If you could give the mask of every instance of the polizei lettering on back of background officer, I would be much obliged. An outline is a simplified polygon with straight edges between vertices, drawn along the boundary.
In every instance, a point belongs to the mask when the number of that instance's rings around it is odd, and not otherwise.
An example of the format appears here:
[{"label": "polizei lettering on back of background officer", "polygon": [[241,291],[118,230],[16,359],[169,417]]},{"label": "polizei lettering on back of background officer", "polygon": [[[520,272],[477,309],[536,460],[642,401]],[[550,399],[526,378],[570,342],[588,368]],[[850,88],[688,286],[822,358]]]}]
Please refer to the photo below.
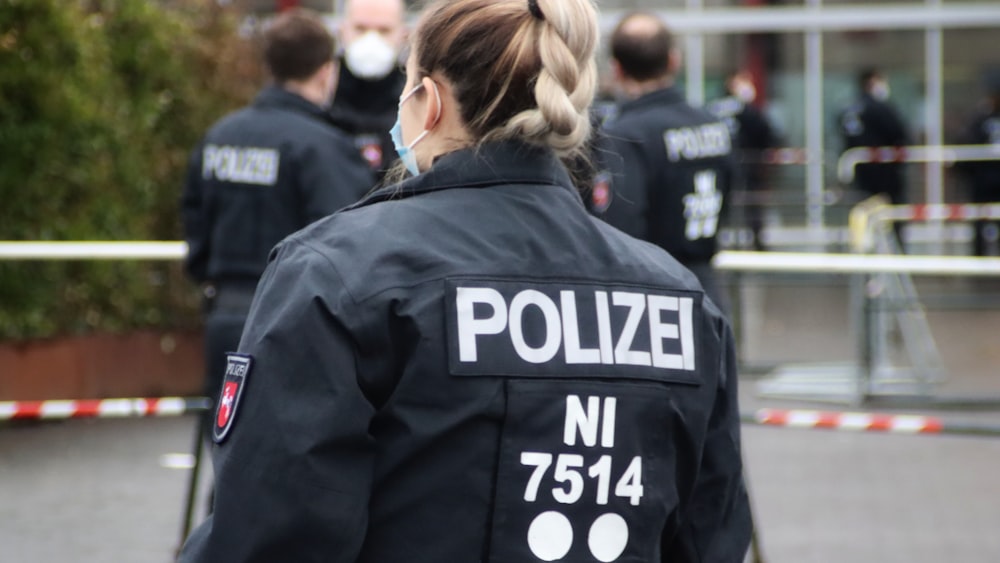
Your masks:
[{"label": "polizei lettering on back of background officer", "polygon": [[280,155],[276,149],[207,144],[204,148],[203,153],[202,175],[206,179],[215,178],[220,181],[260,185],[276,185],[280,159]]},{"label": "polizei lettering on back of background officer", "polygon": [[716,122],[698,126],[669,129],[664,132],[664,140],[669,160],[675,162],[682,160],[693,160],[730,155],[731,149],[731,142],[729,130],[723,122]]},{"label": "polizei lettering on back of background officer", "polygon": [[457,375],[483,375],[600,377],[609,371],[605,366],[618,366],[612,371],[641,379],[697,383],[697,329],[695,325],[701,298],[699,293],[650,288],[608,287],[588,284],[492,281],[448,281],[450,371]]}]

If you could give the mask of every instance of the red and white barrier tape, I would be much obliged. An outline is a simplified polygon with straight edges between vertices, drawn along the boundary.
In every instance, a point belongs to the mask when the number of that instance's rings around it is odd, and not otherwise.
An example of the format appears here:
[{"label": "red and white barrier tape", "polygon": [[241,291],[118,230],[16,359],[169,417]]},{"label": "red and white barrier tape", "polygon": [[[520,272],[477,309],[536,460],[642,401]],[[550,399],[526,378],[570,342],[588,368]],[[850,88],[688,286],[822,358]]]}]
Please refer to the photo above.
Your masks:
[{"label": "red and white barrier tape", "polygon": [[1000,204],[994,203],[984,204],[928,204],[896,205],[888,206],[881,210],[876,211],[875,218],[879,220],[904,221],[936,221],[940,220],[957,221],[1000,219]]},{"label": "red and white barrier tape", "polygon": [[753,420],[759,424],[797,428],[819,428],[873,432],[918,433],[940,433],[944,427],[944,423],[939,419],[931,417],[914,415],[889,415],[854,412],[832,412],[805,410],[786,410],[762,409],[753,414]]},{"label": "red and white barrier tape", "polygon": [[796,148],[780,148],[778,149],[768,149],[761,152],[761,161],[766,164],[783,165],[801,165],[809,163],[809,155],[806,149]]},{"label": "red and white barrier tape", "polygon": [[837,171],[839,180],[844,183],[851,183],[854,179],[857,165],[869,163],[906,163],[994,161],[1000,158],[1000,144],[995,145],[925,145],[917,146],[853,147],[843,152],[838,160]]},{"label": "red and white barrier tape", "polygon": [[803,148],[787,148],[781,148],[757,150],[742,150],[737,153],[738,159],[744,163],[748,163],[774,165],[803,165],[809,162],[809,154],[807,150]]},{"label": "red and white barrier tape", "polygon": [[0,402],[0,420],[19,419],[58,419],[95,417],[100,418],[113,418],[155,416],[177,416],[193,412],[203,411],[209,409],[209,401],[203,397],[186,398],[178,397],[165,397],[161,398],[128,398],[93,400],[57,400]]},{"label": "red and white barrier tape", "polygon": [[[893,415],[857,412],[837,412],[806,410],[761,409],[754,412],[740,414],[744,423],[791,428],[910,434],[947,434],[1000,435],[1000,425],[960,423],[951,423],[935,417],[919,415]],[[160,398],[131,398],[92,400],[57,400],[0,402],[0,421],[16,419],[120,418],[156,416],[177,416],[207,410],[211,405],[206,397],[164,397]]]},{"label": "red and white barrier tape", "polygon": [[990,436],[1000,436],[1000,424],[960,422],[951,422],[935,417],[919,415],[895,415],[855,412],[837,412],[806,410],[761,409],[752,413],[742,413],[741,420],[745,423],[789,428],[812,429],[823,429],[847,431],[910,434],[953,434]]}]

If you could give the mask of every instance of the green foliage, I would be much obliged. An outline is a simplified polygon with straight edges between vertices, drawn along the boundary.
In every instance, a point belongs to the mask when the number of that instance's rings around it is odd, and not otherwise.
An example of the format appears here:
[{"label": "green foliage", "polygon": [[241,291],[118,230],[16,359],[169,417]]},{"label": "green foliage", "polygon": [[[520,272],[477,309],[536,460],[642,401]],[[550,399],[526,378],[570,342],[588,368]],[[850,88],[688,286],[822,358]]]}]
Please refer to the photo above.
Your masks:
[{"label": "green foliage", "polygon": [[[0,0],[0,240],[172,240],[180,237],[177,204],[189,151],[213,121],[250,100],[262,75],[252,45],[237,34],[238,14],[209,2],[195,0],[173,1],[169,7],[147,0]],[[118,331],[141,327],[175,327],[197,322],[194,291],[184,278],[179,264],[142,262],[0,262],[0,339],[21,339],[97,330]]]}]

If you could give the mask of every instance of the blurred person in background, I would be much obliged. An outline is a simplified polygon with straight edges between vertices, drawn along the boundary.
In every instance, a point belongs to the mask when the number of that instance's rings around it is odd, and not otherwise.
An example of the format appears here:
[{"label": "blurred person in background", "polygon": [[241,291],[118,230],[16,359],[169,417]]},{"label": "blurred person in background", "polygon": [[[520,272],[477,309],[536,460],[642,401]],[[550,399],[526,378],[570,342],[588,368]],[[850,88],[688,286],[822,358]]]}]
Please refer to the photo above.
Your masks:
[{"label": "blurred person in background", "polygon": [[559,158],[580,152],[589,136],[599,37],[596,9],[590,0],[439,0],[428,8],[415,32],[393,134],[401,161],[413,177],[387,187],[286,240],[278,247],[262,280],[238,353],[229,355],[226,382],[228,402],[220,402],[213,434],[217,501],[215,513],[190,536],[179,560],[185,563],[312,562],[432,563],[564,561],[739,563],[751,536],[747,500],[741,476],[740,431],[734,342],[729,325],[689,272],[659,248],[632,238],[589,215]]},{"label": "blurred person in background", "polygon": [[406,77],[401,68],[400,55],[406,40],[405,7],[403,0],[344,0],[340,5],[342,17],[339,28],[339,38],[343,46],[337,91],[330,111],[335,123],[353,136],[355,145],[380,181],[395,161],[396,157],[389,132],[396,116],[397,105]]},{"label": "blurred person in background", "polygon": [[605,122],[596,154],[598,172],[588,203],[593,214],[634,237],[657,244],[695,274],[710,297],[724,310],[728,301],[716,281],[711,261],[717,251],[717,235],[725,201],[733,182],[734,173],[729,130],[725,124],[706,110],[689,105],[674,80],[680,67],[681,55],[667,26],[655,14],[635,13],[621,19],[610,38],[611,64],[620,104],[615,116]]},{"label": "blurred person in background", "polygon": [[263,60],[274,82],[262,89],[251,105],[227,116],[213,125],[192,153],[181,202],[184,235],[189,249],[185,267],[191,278],[202,286],[205,294],[205,394],[212,399],[218,397],[225,367],[225,354],[236,349],[255,288],[273,246],[288,235],[360,199],[375,183],[369,168],[354,149],[349,136],[334,127],[325,112],[335,77],[334,40],[318,15],[298,8],[278,16],[264,32]]},{"label": "blurred person in background", "polygon": [[751,74],[744,70],[738,70],[727,75],[724,85],[724,97],[709,103],[707,109],[721,119],[728,126],[733,143],[735,160],[739,163],[738,174],[733,188],[743,190],[749,197],[745,198],[743,209],[753,237],[752,243],[755,250],[764,250],[761,239],[766,201],[764,197],[768,189],[767,166],[764,161],[765,151],[777,147],[779,143],[775,131],[766,114],[756,106],[757,92]]},{"label": "blurred person in background", "polygon": [[[902,147],[910,143],[907,127],[900,114],[890,101],[891,90],[888,80],[882,72],[875,68],[869,68],[860,72],[857,80],[858,98],[839,115],[839,129],[845,150],[856,147]],[[854,185],[867,196],[884,193],[894,205],[905,203],[906,191],[904,163],[899,162],[877,162],[856,165]]]},{"label": "blurred person in background", "polygon": [[[968,183],[970,200],[975,203],[993,203],[1000,202],[1000,72],[995,72],[987,75],[985,82],[987,95],[979,111],[970,121],[964,133],[963,142],[967,144],[980,145],[992,145],[996,147],[998,156],[996,160],[957,163],[956,167],[965,177]],[[973,252],[975,256],[997,255],[1000,232],[996,221],[980,220],[974,224]]]}]

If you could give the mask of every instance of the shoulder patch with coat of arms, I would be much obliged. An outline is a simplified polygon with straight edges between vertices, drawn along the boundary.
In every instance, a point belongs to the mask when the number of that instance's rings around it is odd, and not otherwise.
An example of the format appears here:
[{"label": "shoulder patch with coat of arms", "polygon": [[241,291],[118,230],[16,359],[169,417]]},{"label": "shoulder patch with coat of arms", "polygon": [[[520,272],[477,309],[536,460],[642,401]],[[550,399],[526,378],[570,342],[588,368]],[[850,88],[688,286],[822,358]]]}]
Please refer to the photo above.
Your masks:
[{"label": "shoulder patch with coat of arms", "polygon": [[591,198],[591,208],[594,212],[601,213],[605,212],[610,206],[612,198],[611,175],[608,171],[602,171],[595,176],[592,187]]},{"label": "shoulder patch with coat of arms", "polygon": [[232,429],[240,401],[244,392],[254,359],[248,355],[231,353],[227,355],[226,368],[220,396],[216,408],[212,433],[213,441],[219,445],[224,441]]}]

